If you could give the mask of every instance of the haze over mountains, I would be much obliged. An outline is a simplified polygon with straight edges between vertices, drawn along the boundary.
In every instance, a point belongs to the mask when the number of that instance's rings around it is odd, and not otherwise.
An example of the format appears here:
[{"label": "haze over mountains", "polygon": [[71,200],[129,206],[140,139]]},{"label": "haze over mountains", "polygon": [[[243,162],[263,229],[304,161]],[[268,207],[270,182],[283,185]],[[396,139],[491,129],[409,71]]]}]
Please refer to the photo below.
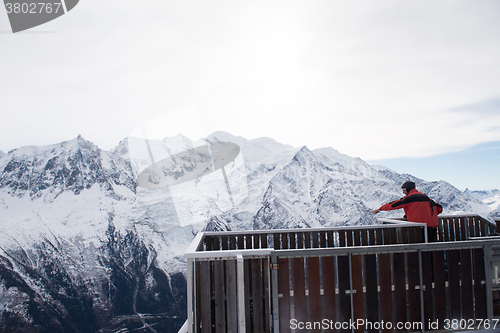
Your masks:
[{"label": "haze over mountains", "polygon": [[[414,180],[418,188],[443,205],[445,213],[477,213],[489,218],[500,217],[499,205],[493,201],[498,192],[462,192],[445,181],[431,182],[395,172],[382,166],[371,166],[360,159],[341,154],[332,148],[313,150],[281,144],[269,138],[251,140],[216,131],[206,139],[211,142],[232,142],[242,148],[238,157],[223,168],[228,180],[221,171],[165,189],[151,190],[136,185],[137,174],[151,164],[151,156],[157,161],[207,142],[194,142],[180,135],[160,141],[151,141],[146,148],[143,139],[126,138],[110,151],[105,151],[81,137],[45,147],[24,147],[0,154],[0,330],[86,332],[130,330],[150,327],[161,332],[176,332],[186,318],[186,292],[184,252],[196,233],[202,230],[223,230],[313,227],[378,223],[369,211],[402,196],[400,184],[406,180]],[[187,172],[190,166],[179,162],[177,172]],[[402,216],[396,210],[382,216]]]}]

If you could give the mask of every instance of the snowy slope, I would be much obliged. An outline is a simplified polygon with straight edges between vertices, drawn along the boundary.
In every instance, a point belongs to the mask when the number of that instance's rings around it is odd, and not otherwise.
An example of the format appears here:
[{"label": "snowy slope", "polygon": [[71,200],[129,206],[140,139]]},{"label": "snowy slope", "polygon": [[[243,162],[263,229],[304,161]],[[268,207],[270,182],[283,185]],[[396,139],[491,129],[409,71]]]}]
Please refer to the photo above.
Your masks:
[{"label": "snowy slope", "polygon": [[[206,140],[195,142],[181,135],[157,141],[131,137],[123,139],[112,151],[104,151],[82,137],[45,147],[23,147],[0,155],[0,331],[31,330],[41,326],[47,331],[126,331],[150,326],[162,332],[176,332],[185,319],[186,295],[184,252],[196,233],[202,230],[227,230],[333,226],[377,223],[369,211],[402,196],[400,184],[406,180],[414,180],[418,188],[443,205],[447,213],[467,212],[493,216],[491,205],[460,191],[444,181],[430,182],[407,175],[403,175],[381,166],[372,166],[361,160],[340,153],[331,147],[312,151],[305,147],[292,147],[267,138],[249,140],[222,132],[216,132],[206,138],[210,142],[233,142],[242,149],[235,160],[224,166],[227,183],[220,169],[204,177],[159,190],[140,188],[135,181],[139,173],[153,163],[206,144]],[[402,212],[388,212],[376,217],[401,216]],[[186,173],[190,164],[179,164],[179,169]],[[203,157],[194,155],[188,163],[196,163]]]},{"label": "snowy slope", "polygon": [[480,191],[474,191],[467,189],[463,192],[487,205],[491,210],[490,216],[497,218],[500,218],[500,190],[497,189]]}]

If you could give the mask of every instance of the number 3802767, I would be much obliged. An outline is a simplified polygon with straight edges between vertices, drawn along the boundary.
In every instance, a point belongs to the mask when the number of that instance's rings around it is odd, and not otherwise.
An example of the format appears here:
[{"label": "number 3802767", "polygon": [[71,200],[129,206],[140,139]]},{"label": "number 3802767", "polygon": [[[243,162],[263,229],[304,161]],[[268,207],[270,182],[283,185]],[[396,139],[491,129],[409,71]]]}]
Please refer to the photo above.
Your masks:
[{"label": "number 3802767", "polygon": [[6,2],[5,5],[8,14],[14,13],[16,14],[20,13],[27,14],[36,14],[47,13],[45,14],[59,13],[60,10],[64,10],[60,7],[62,6],[61,2],[57,3],[45,2],[40,2],[36,3],[32,2],[28,3],[10,3]]}]

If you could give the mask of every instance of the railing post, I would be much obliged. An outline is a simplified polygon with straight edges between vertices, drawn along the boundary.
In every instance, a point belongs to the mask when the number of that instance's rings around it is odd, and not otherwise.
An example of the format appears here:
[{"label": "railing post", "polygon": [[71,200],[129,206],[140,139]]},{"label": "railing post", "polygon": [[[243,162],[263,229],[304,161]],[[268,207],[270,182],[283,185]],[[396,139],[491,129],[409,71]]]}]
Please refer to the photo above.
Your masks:
[{"label": "railing post", "polygon": [[[278,269],[271,269],[272,297],[272,316],[273,324],[274,330],[273,328],[274,333],[279,333],[279,316],[278,281]],[[277,257],[272,254],[270,261],[273,266],[278,264]]]},{"label": "railing post", "polygon": [[492,253],[492,249],[491,245],[486,245],[483,247],[484,251],[485,274],[486,286],[486,291],[487,313],[487,319],[492,320],[493,318],[493,307],[492,286],[491,265]]},{"label": "railing post", "polygon": [[[422,269],[423,271],[422,260],[422,251],[420,248],[418,251],[419,277],[419,281],[420,297],[421,322],[422,324],[422,333],[426,332],[425,331],[425,319],[424,302],[424,298],[423,291],[424,293],[423,286],[423,274]],[[426,236],[426,244],[427,242],[427,232],[425,232]],[[425,227],[426,231],[427,227]]]},{"label": "railing post", "polygon": [[188,314],[187,312],[188,320],[188,332],[193,333],[194,319],[194,311],[193,304],[197,304],[194,301],[195,294],[194,285],[193,280],[194,282],[194,268],[193,270],[194,263],[194,259],[187,259],[187,304]]},{"label": "railing post", "polygon": [[245,293],[244,280],[245,282],[244,275],[244,259],[242,254],[237,254],[237,276],[238,298],[238,332],[242,333],[246,332],[245,321]]},{"label": "railing post", "polygon": [[[354,320],[354,306],[353,287],[353,283],[352,264],[352,255],[353,254],[349,253],[348,258],[349,267],[350,293],[350,306],[351,320],[355,321]],[[351,332],[354,333],[354,325],[351,329]]]}]

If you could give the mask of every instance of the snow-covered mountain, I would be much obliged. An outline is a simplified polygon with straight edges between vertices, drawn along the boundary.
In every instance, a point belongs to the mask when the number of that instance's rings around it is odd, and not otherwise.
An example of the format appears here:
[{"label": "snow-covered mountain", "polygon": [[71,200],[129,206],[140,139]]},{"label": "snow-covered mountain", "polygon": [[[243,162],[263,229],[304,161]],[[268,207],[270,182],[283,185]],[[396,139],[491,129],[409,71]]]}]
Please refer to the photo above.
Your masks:
[{"label": "snow-covered mountain", "polygon": [[[23,147],[0,155],[0,331],[49,332],[122,332],[149,329],[164,332],[176,332],[186,318],[186,290],[184,252],[196,233],[202,230],[219,230],[260,229],[368,224],[376,223],[375,217],[368,211],[402,196],[400,184],[406,180],[414,180],[418,188],[443,205],[446,213],[467,212],[496,216],[493,207],[443,181],[430,182],[407,175],[402,175],[381,166],[372,166],[357,158],[353,158],[328,148],[311,151],[306,147],[295,148],[267,138],[250,140],[218,131],[197,143],[181,135],[156,141],[128,137],[110,151],[104,151],[80,136],[72,140],[44,147]],[[163,189],[150,190],[136,185],[137,175],[154,162],[178,157],[180,152],[194,152],[189,161],[179,161],[176,170],[168,171],[179,177],[195,169],[199,158],[195,148],[208,142],[233,142],[241,148],[237,158],[223,167],[197,179]],[[401,216],[400,212],[388,212],[383,216]]]},{"label": "snow-covered mountain", "polygon": [[474,191],[467,189],[463,192],[477,199],[487,205],[491,210],[490,216],[495,217],[500,217],[500,190],[498,189],[478,191],[476,190]]}]

